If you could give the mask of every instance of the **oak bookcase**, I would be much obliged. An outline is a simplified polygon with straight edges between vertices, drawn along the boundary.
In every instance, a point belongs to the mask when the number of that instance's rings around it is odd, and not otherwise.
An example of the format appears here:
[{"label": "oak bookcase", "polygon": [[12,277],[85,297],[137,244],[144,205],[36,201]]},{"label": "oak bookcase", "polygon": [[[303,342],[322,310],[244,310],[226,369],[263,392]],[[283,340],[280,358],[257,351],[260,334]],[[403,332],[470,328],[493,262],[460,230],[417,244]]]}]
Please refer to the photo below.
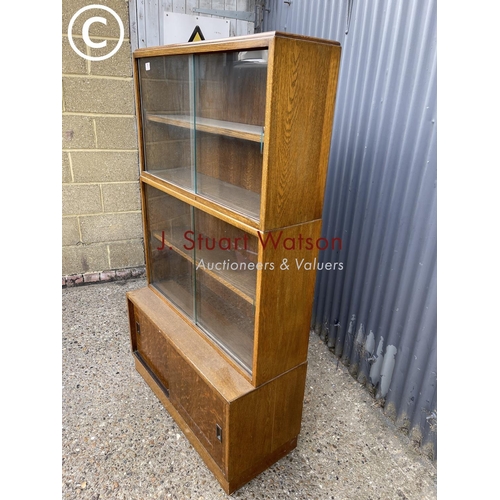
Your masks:
[{"label": "oak bookcase", "polygon": [[296,447],[301,421],[315,273],[306,263],[316,258],[320,227],[341,48],[337,42],[275,32],[240,37],[141,49],[133,53],[141,169],[141,186],[148,286],[127,294],[132,348],[136,367],[191,442],[227,493],[233,492]]}]

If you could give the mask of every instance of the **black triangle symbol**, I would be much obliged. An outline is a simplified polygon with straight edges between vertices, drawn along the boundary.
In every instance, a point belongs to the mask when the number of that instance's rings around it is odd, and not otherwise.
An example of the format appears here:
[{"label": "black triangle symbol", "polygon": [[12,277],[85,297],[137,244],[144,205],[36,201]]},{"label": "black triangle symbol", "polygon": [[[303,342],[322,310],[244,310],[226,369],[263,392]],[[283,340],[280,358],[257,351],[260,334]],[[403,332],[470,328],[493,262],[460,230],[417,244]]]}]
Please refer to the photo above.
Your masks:
[{"label": "black triangle symbol", "polygon": [[196,26],[188,41],[189,42],[196,41],[205,40],[205,38],[199,26]]}]

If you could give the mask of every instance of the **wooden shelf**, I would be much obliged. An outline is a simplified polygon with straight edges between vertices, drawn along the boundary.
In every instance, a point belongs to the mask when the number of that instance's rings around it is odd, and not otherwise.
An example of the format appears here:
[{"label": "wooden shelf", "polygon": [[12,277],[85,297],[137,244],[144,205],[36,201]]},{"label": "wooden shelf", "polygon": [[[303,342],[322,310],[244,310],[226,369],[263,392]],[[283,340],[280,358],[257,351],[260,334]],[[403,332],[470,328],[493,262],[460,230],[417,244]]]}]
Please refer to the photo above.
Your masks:
[{"label": "wooden shelf", "polygon": [[[260,211],[260,203],[261,199],[260,194],[254,192],[200,173],[196,173],[197,186],[196,190],[196,194],[203,196],[243,215],[258,220]],[[149,173],[189,191],[194,191],[193,180],[194,175],[190,167],[183,168],[156,170],[148,171]]]},{"label": "wooden shelf", "polygon": [[[189,251],[186,251],[182,246],[187,243],[180,229],[169,239],[167,234],[164,237],[165,248],[170,248],[197,266],[203,258],[205,264],[205,268],[200,268],[199,272],[204,272],[223,284],[232,291],[251,304],[255,303],[256,279],[256,270],[237,270],[225,269],[212,271],[206,268],[207,263],[223,262],[229,260],[236,263],[234,251],[226,251],[217,249],[211,250],[196,250],[196,257],[194,260]],[[162,231],[153,231],[151,235],[161,244],[162,242]]]},{"label": "wooden shelf", "polygon": [[260,143],[263,141],[263,127],[259,126],[200,117],[197,116],[195,122],[193,117],[188,115],[175,115],[153,114],[147,114],[146,119],[150,121],[190,129],[196,128],[197,131],[205,132],[252,141]]}]

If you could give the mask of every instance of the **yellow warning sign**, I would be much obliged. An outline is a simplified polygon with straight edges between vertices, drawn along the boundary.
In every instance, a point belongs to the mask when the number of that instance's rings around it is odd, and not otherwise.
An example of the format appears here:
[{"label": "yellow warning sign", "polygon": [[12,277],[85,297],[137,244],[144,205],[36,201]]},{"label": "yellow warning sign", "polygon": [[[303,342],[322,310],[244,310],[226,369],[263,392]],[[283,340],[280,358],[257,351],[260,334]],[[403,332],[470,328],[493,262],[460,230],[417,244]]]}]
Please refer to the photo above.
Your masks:
[{"label": "yellow warning sign", "polygon": [[188,41],[189,42],[205,40],[205,38],[199,26],[196,26]]}]

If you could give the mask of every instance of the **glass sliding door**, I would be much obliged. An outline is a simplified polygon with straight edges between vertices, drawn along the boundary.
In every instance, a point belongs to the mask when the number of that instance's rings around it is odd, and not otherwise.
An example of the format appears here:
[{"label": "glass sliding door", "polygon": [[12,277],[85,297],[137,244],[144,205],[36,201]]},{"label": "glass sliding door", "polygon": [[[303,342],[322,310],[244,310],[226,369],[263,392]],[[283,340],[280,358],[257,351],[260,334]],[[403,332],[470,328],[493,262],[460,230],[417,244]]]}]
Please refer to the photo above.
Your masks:
[{"label": "glass sliding door", "polygon": [[253,354],[255,302],[257,270],[257,238],[200,210],[194,209],[194,215],[196,244],[195,248],[196,262],[195,274],[196,278],[196,323],[227,352],[237,360],[247,371],[251,373]]},{"label": "glass sliding door", "polygon": [[267,50],[240,51],[198,55],[195,61],[196,145],[196,192],[228,208],[258,220],[260,211],[260,198],[262,179],[262,164],[267,74]]},{"label": "glass sliding door", "polygon": [[207,335],[249,372],[251,372],[253,356],[255,300],[258,263],[258,239],[252,235],[151,186],[146,183],[145,192],[148,227],[148,264],[150,285],[187,315]]},{"label": "glass sliding door", "polygon": [[142,124],[145,147],[144,167],[146,171],[172,184],[196,193],[221,205],[255,220],[259,220],[261,191],[267,73],[267,50],[255,50],[203,54],[192,56],[151,57],[142,59],[139,66],[142,106]]},{"label": "glass sliding door", "polygon": [[152,286],[167,298],[193,320],[195,316],[194,293],[194,274],[193,270],[194,250],[187,245],[189,236],[192,230],[192,207],[185,203],[161,191],[146,184],[145,186],[146,206],[148,222],[148,254],[149,280]]},{"label": "glass sliding door", "polygon": [[140,62],[139,69],[141,94],[143,139],[145,144],[144,165],[146,171],[170,183],[192,191],[194,187],[195,163],[194,79],[193,56],[147,57]]}]

